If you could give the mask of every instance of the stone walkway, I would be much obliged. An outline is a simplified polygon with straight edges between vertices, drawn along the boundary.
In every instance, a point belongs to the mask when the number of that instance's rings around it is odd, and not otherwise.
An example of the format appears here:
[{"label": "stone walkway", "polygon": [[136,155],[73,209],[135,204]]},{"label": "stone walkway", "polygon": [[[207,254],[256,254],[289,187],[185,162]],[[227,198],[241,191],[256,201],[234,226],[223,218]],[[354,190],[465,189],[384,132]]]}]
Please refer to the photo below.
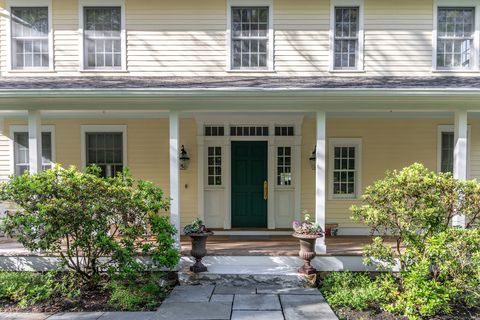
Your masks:
[{"label": "stone walkway", "polygon": [[337,318],[318,290],[314,288],[285,288],[277,286],[273,287],[245,287],[202,285],[204,286],[177,286],[161,306],[158,311],[160,319],[191,320],[221,319],[244,320],[254,319],[259,320],[332,320]]},{"label": "stone walkway", "polygon": [[283,320],[334,320],[338,319],[317,289],[313,288],[286,288],[278,286],[257,286],[259,287],[199,285],[200,286],[177,286],[171,293],[156,312],[90,312],[74,313],[42,314],[0,313],[0,319],[33,320],[157,320]]}]

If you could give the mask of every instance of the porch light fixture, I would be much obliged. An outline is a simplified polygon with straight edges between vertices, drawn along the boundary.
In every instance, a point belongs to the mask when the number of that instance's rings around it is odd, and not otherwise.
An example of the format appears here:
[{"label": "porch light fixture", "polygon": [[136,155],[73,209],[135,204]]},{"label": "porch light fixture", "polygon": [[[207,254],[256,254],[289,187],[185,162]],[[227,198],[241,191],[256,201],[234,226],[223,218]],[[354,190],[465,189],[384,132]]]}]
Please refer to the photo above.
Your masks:
[{"label": "porch light fixture", "polygon": [[189,166],[190,162],[190,158],[184,147],[184,145],[182,145],[181,148],[179,160],[180,170],[187,170]]},{"label": "porch light fixture", "polygon": [[316,147],[315,147],[309,159],[310,165],[312,170],[315,170],[316,168]]}]

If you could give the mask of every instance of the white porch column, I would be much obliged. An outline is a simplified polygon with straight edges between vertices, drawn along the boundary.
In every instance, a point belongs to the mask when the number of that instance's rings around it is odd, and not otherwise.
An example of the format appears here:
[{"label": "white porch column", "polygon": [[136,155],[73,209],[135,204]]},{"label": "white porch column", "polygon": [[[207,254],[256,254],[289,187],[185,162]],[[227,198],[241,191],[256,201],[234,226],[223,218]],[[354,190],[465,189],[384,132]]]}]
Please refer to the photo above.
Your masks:
[{"label": "white porch column", "polygon": [[175,240],[178,248],[180,248],[180,178],[179,155],[179,115],[178,111],[170,111],[169,116],[169,138],[170,172],[170,196],[171,200],[170,209],[170,222],[174,225],[178,232],[175,236]]},{"label": "white porch column", "polygon": [[[317,112],[316,115],[316,180],[315,213],[316,222],[325,230],[325,226],[326,220],[325,216],[326,204],[326,185],[325,181],[326,173],[326,112]],[[320,253],[326,253],[325,236],[317,240],[316,251]]]},{"label": "white porch column", "polygon": [[41,125],[41,115],[40,111],[36,110],[28,110],[28,124],[29,158],[29,170],[30,174],[35,174],[42,170],[42,152],[41,148],[42,144]]},{"label": "white porch column", "polygon": [[[454,137],[454,165],[453,170],[454,178],[461,180],[465,180],[468,178],[467,176],[468,156],[467,158],[468,138],[468,129],[467,120],[468,118],[467,111],[456,111],[455,114]],[[460,213],[453,217],[452,225],[454,226],[465,227],[465,217]]]}]

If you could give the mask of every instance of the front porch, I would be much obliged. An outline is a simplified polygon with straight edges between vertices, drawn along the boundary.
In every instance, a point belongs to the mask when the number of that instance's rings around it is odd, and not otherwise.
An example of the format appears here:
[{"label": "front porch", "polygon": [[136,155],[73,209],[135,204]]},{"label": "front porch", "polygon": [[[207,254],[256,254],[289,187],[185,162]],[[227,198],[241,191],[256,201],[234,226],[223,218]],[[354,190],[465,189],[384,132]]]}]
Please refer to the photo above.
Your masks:
[{"label": "front porch", "polygon": [[[299,246],[298,240],[288,235],[243,236],[235,235],[216,235],[209,238],[207,243],[208,255],[213,256],[298,256]],[[322,255],[331,256],[362,256],[362,246],[371,242],[371,236],[338,236],[336,237],[327,237],[325,240],[327,247],[327,252]],[[37,252],[30,252],[19,243],[13,239],[0,237],[0,256],[44,256],[44,254]],[[191,248],[190,238],[186,236],[181,236],[181,248],[183,256],[189,256]],[[388,244],[395,245],[394,239],[388,239]]]}]

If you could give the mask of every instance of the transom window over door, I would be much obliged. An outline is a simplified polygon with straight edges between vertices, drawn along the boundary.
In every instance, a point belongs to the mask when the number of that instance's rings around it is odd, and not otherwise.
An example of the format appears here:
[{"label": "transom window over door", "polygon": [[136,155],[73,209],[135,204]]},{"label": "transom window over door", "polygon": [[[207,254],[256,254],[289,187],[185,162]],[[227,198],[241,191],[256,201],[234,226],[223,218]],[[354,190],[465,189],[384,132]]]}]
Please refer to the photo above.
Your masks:
[{"label": "transom window over door", "polygon": [[444,69],[470,69],[473,65],[473,54],[475,26],[475,9],[471,7],[439,7],[437,15],[437,56],[436,58],[437,68]]},{"label": "transom window over door", "polygon": [[101,175],[105,177],[114,177],[119,171],[123,170],[124,165],[123,152],[123,132],[86,132],[86,165],[96,165],[100,167],[102,171]]},{"label": "transom window over door", "polygon": [[[16,131],[13,133],[14,147],[14,174],[18,176],[29,170],[29,136],[28,132],[20,131]],[[52,132],[42,132],[42,170],[52,169],[52,156],[53,152],[52,147]]]},{"label": "transom window over door", "polygon": [[48,7],[11,7],[11,27],[12,69],[38,68],[48,68],[50,64],[49,59],[49,18]]},{"label": "transom window over door", "polygon": [[232,45],[232,52],[231,63],[232,69],[268,69],[269,35],[269,7],[232,7],[231,11],[232,21],[231,29]]},{"label": "transom window over door", "polygon": [[118,69],[122,67],[122,22],[121,7],[84,7],[84,42],[85,68],[101,69],[103,68],[110,69]]},{"label": "transom window over door", "polygon": [[357,58],[359,42],[359,7],[335,7],[334,51],[334,69],[357,69]]}]

